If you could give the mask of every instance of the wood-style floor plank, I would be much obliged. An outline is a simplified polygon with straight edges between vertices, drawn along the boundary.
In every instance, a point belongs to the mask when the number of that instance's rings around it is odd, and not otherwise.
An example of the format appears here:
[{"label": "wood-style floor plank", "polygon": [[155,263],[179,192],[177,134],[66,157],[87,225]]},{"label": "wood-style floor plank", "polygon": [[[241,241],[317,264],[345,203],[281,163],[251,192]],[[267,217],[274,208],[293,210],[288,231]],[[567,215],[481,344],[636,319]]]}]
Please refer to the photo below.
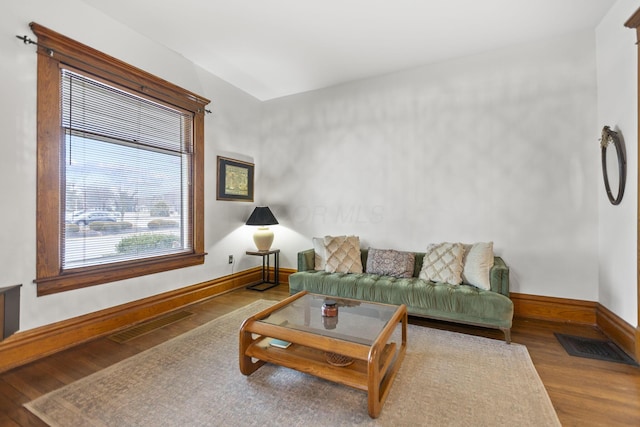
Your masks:
[{"label": "wood-style floor plank", "polygon": [[47,425],[37,417],[23,407],[22,405],[28,402],[32,399],[21,393],[10,385],[0,378],[0,413],[2,416],[0,425],[5,426],[17,425],[18,426],[28,426],[37,427]]},{"label": "wood-style floor plank", "polygon": [[[640,426],[640,368],[621,364],[574,357],[567,354],[554,336],[554,332],[597,338],[605,338],[596,327],[521,319],[515,319],[512,331],[512,342],[526,345],[563,426]],[[40,427],[45,425],[21,405],[41,395],[91,374],[206,323],[218,317],[260,299],[280,300],[288,296],[288,285],[281,285],[268,291],[260,292],[243,289],[215,297],[183,309],[194,314],[187,318],[121,344],[105,338],[95,340],[17,368],[0,375],[0,426]],[[503,340],[501,331],[434,321],[411,317],[410,323]]]}]

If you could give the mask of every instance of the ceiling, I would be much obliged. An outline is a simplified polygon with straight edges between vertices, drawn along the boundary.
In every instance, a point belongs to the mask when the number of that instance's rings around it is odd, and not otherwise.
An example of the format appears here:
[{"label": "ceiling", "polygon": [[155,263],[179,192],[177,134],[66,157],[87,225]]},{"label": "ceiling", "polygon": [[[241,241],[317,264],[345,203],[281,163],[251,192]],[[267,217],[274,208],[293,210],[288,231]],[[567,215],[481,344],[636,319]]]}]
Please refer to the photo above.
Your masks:
[{"label": "ceiling", "polygon": [[326,87],[522,43],[595,27],[616,0],[246,0],[82,0],[147,37],[169,48],[233,85],[261,100],[266,100]]}]

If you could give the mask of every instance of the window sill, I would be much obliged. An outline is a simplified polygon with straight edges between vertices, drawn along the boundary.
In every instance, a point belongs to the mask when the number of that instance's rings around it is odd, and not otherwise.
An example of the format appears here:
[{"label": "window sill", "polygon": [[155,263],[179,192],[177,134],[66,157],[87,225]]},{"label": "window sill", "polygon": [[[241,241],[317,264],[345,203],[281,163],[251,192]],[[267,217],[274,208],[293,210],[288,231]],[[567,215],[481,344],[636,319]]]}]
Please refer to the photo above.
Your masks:
[{"label": "window sill", "polygon": [[43,296],[85,287],[122,280],[145,275],[186,267],[203,264],[206,253],[196,253],[183,255],[153,258],[146,261],[129,262],[113,265],[94,267],[72,272],[66,272],[54,277],[38,278],[33,281],[37,284],[37,296]]}]

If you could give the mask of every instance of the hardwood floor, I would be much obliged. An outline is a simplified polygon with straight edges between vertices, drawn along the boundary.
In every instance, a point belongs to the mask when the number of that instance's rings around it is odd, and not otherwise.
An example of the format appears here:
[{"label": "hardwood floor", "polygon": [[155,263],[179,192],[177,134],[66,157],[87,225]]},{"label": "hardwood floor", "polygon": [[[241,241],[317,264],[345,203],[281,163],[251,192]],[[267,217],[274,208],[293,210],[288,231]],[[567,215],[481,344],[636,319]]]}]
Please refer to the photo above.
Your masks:
[{"label": "hardwood floor", "polygon": [[[557,341],[552,333],[557,332],[597,338],[603,337],[597,328],[515,318],[512,333],[512,342],[526,345],[538,372],[547,390],[563,426],[625,426],[640,425],[640,368],[626,365],[569,356]],[[218,317],[259,299],[279,300],[288,296],[288,285],[281,285],[268,291],[259,292],[243,289],[215,297],[184,309],[194,314],[187,318],[123,343],[118,343],[107,338],[101,338],[4,373],[0,375],[0,426],[45,426],[43,422],[22,407],[23,404],[41,395],[77,380],[156,345]],[[409,323],[467,333],[502,340],[502,332],[416,318],[411,318]]]}]

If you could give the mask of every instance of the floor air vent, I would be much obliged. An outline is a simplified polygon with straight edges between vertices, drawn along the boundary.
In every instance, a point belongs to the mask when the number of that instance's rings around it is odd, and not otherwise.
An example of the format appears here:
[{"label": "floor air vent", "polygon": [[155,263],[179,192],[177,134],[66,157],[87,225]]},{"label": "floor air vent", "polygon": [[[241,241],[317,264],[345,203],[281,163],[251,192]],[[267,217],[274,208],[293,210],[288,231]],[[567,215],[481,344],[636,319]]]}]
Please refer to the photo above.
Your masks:
[{"label": "floor air vent", "polygon": [[611,362],[623,363],[635,366],[640,366],[613,342],[609,340],[604,340],[575,336],[557,333],[553,333],[569,355]]},{"label": "floor air vent", "polygon": [[192,315],[192,313],[185,311],[180,311],[171,314],[130,328],[109,336],[109,339],[116,342],[121,343],[128,341],[168,325],[176,322]]}]

